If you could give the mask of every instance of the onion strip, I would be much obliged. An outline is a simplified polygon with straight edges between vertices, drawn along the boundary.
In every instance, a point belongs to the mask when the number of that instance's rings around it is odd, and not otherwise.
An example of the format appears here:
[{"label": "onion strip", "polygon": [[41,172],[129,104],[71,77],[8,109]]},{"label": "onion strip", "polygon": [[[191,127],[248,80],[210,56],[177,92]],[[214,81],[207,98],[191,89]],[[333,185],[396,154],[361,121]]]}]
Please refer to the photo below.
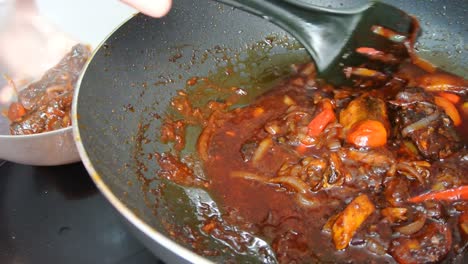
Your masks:
[{"label": "onion strip", "polygon": [[259,144],[253,155],[252,160],[253,164],[257,164],[265,155],[273,143],[272,139],[269,137],[267,137],[263,139]]},{"label": "onion strip", "polygon": [[280,184],[282,185],[286,185],[292,188],[297,192],[303,194],[308,192],[310,188],[310,186],[300,179],[296,177],[280,176],[281,177],[272,178],[267,182]]},{"label": "onion strip", "polygon": [[319,206],[320,204],[319,200],[316,198],[314,198],[308,197],[301,193],[302,194],[298,194],[296,198],[298,203],[303,206],[309,208],[315,208]]},{"label": "onion strip", "polygon": [[206,162],[209,158],[208,148],[212,135],[214,132],[216,116],[216,111],[211,114],[205,127],[202,131],[198,139],[197,144],[197,149],[201,159]]},{"label": "onion strip", "polygon": [[418,121],[407,126],[402,130],[402,134],[405,138],[408,134],[413,133],[413,132],[426,127],[429,126],[430,123],[438,119],[440,115],[441,114],[437,111],[434,112],[434,113],[428,116],[423,118]]},{"label": "onion strip", "polygon": [[266,177],[258,174],[246,171],[232,171],[230,174],[231,177],[237,178],[241,178],[243,179],[256,181],[265,183],[268,181]]},{"label": "onion strip", "polygon": [[430,167],[430,164],[424,161],[419,161],[421,162],[415,161],[417,162],[400,162],[396,165],[396,169],[398,172],[407,176],[410,178],[414,177],[414,178],[418,179],[419,182],[423,184],[425,183],[425,179],[428,175],[429,177],[429,172],[426,168],[425,170],[424,167]]},{"label": "onion strip", "polygon": [[404,226],[396,227],[395,230],[402,234],[407,235],[411,235],[419,231],[424,225],[426,221],[426,217],[422,215],[413,222]]}]

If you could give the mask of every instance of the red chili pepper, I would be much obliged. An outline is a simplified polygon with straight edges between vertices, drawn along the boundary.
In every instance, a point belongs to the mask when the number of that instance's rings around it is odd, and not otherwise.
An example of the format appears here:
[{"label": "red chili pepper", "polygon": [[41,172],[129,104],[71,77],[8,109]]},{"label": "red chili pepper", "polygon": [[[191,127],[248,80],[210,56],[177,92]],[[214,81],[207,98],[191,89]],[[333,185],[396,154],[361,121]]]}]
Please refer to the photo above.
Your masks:
[{"label": "red chili pepper", "polygon": [[370,56],[381,55],[385,54],[381,51],[377,50],[373,48],[367,47],[360,47],[356,49],[357,52],[363,54],[369,55]]},{"label": "red chili pepper", "polygon": [[18,102],[13,102],[10,106],[8,112],[8,119],[9,117],[10,121],[15,122],[20,121],[22,117],[26,114],[26,110],[22,104]]},{"label": "red chili pepper", "polygon": [[444,109],[445,113],[450,117],[453,122],[454,125],[457,126],[461,124],[462,120],[458,111],[455,105],[444,97],[435,96],[434,98],[435,104],[439,106]]},{"label": "red chili pepper", "polygon": [[357,67],[347,67],[343,70],[346,77],[349,78],[353,75],[365,77],[367,77],[379,79],[385,79],[387,76],[381,72],[374,70],[365,68]]},{"label": "red chili pepper", "polygon": [[356,52],[368,57],[373,60],[376,60],[381,61],[385,63],[393,63],[398,61],[398,60],[393,54],[389,53],[385,53],[385,52],[368,47],[360,47],[356,49]]},{"label": "red chili pepper", "polygon": [[296,151],[300,154],[301,154],[301,155],[305,153],[307,149],[307,146],[304,144],[300,144],[296,147]]},{"label": "red chili pepper", "polygon": [[321,134],[327,125],[332,122],[336,119],[335,114],[332,108],[330,107],[324,107],[324,108],[318,115],[314,117],[308,125],[308,135],[312,137],[315,137]]},{"label": "red chili pepper", "polygon": [[384,125],[381,122],[373,120],[364,120],[358,122],[353,125],[351,129],[348,133],[346,137],[346,141],[357,146],[362,147],[380,147],[386,145],[387,139],[387,132]]},{"label": "red chili pepper", "polygon": [[450,101],[451,103],[456,104],[460,101],[460,97],[459,96],[452,93],[442,92],[441,91],[438,95]]},{"label": "red chili pepper", "polygon": [[435,192],[431,192],[423,194],[411,198],[407,201],[414,203],[417,203],[422,202],[428,200],[451,201],[462,200],[468,200],[468,186],[466,185],[462,186],[445,190]]},{"label": "red chili pepper", "polygon": [[408,39],[407,38],[407,37],[387,28],[381,26],[377,26],[375,25],[371,27],[371,31],[376,34],[386,38],[392,41],[399,43],[401,43]]}]

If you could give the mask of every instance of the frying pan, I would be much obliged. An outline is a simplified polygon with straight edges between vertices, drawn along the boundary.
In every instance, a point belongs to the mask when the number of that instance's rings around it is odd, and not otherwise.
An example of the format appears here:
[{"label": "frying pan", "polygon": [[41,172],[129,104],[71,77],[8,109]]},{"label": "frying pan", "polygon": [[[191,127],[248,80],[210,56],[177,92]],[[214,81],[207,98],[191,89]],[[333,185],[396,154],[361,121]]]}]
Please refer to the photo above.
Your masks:
[{"label": "frying pan", "polygon": [[[270,59],[283,54],[298,60],[307,56],[287,33],[267,21],[213,1],[203,0],[196,1],[176,0],[173,8],[167,17],[157,20],[138,14],[124,23],[103,42],[88,65],[77,89],[73,109],[74,134],[80,155],[88,171],[100,190],[123,216],[144,244],[158,256],[169,263],[192,262],[196,263],[233,261],[252,262],[274,262],[274,257],[259,258],[253,254],[256,248],[242,252],[226,248],[226,241],[202,236],[207,249],[227,249],[216,256],[204,257],[190,245],[189,230],[197,230],[200,223],[197,212],[200,204],[211,204],[213,214],[217,213],[215,204],[207,193],[199,189],[181,187],[159,178],[157,163],[151,155],[169,148],[158,140],[161,117],[167,113],[170,100],[180,89],[187,89],[186,81],[193,76],[210,76],[228,64],[243,58],[243,51],[253,50],[256,57],[250,69],[260,68],[261,63],[276,63]],[[462,76],[466,74],[466,1],[385,1],[419,17],[424,32],[418,45],[419,52],[426,58],[444,68]],[[314,1],[320,5],[342,8],[360,5],[363,1]],[[245,79],[239,80],[248,89],[248,81],[264,76],[246,73]],[[265,42],[273,36],[279,40],[277,45]],[[168,226],[178,227],[172,235],[166,230]],[[268,252],[269,247],[260,240],[255,241]],[[163,194],[158,193],[160,184],[166,184]]]}]

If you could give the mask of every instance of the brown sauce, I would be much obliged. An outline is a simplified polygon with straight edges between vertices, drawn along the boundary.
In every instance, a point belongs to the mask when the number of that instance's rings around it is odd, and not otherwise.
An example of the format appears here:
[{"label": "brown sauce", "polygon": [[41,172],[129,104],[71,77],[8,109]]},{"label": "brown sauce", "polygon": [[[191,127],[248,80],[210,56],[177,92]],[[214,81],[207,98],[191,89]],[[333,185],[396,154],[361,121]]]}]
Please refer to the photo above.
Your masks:
[{"label": "brown sauce", "polygon": [[[258,142],[269,135],[264,128],[267,122],[273,120],[281,120],[288,108],[283,99],[286,95],[302,108],[313,108],[313,95],[320,92],[320,88],[311,93],[302,87],[291,85],[295,80],[290,81],[257,99],[252,105],[230,113],[235,115],[223,121],[212,135],[208,150],[209,159],[205,161],[205,169],[212,182],[209,188],[217,201],[221,202],[226,211],[234,210],[238,213],[231,221],[271,242],[280,262],[288,263],[294,261],[304,263],[318,261],[344,262],[351,261],[356,263],[392,261],[391,251],[400,236],[407,237],[392,231],[398,224],[390,223],[378,211],[390,206],[391,198],[386,200],[386,191],[396,195],[401,190],[395,189],[389,191],[393,179],[401,177],[411,196],[430,190],[431,186],[444,183],[438,181],[436,167],[452,167],[458,164],[462,165],[451,176],[456,177],[459,185],[466,184],[467,163],[465,147],[443,162],[435,162],[431,164],[432,174],[425,184],[410,180],[401,174],[389,175],[392,163],[419,160],[418,154],[405,159],[397,157],[400,149],[389,146],[400,144],[399,139],[392,137],[386,148],[360,150],[354,146],[344,145],[336,152],[348,153],[341,156],[343,170],[352,175],[344,184],[314,192],[309,191],[313,197],[314,205],[298,202],[297,190],[292,190],[286,185],[268,183],[249,179],[248,172],[268,179],[276,177],[281,167],[288,163],[295,164],[308,157],[320,156],[327,160],[330,150],[323,148],[313,148],[306,154],[298,155],[291,145],[281,144],[281,137],[274,137],[273,144],[263,158],[256,164],[246,160],[241,151],[246,142]],[[329,233],[323,231],[323,227],[331,216],[342,211],[352,199],[362,193],[368,194],[377,209],[361,226],[345,250],[336,250]],[[443,221],[442,227],[458,231],[458,227],[449,219],[456,218],[465,211],[455,211],[452,204],[439,203],[443,211],[450,213],[444,218],[433,218],[426,223]],[[403,206],[413,213],[420,212],[427,214],[426,208],[420,208],[402,201]],[[467,241],[456,239],[450,247],[465,248]],[[349,152],[367,153],[372,161],[364,162],[364,157],[349,154]],[[434,256],[434,260],[443,260],[449,250]],[[245,177],[233,177],[232,172],[247,172]],[[255,111],[260,108],[265,109],[261,115],[256,115]],[[429,260],[422,257],[423,262]],[[298,169],[308,169],[303,166]]]},{"label": "brown sauce", "polygon": [[[334,87],[317,78],[313,64],[293,65],[293,75],[242,107],[235,104],[243,97],[234,89],[217,91],[233,95],[221,100],[208,102],[206,106],[194,105],[202,94],[191,95],[181,92],[172,102],[172,106],[180,115],[180,119],[168,118],[162,127],[162,141],[173,144],[173,153],[157,154],[161,177],[184,186],[194,186],[207,190],[220,208],[222,220],[205,217],[204,224],[199,227],[201,233],[222,240],[238,253],[243,236],[228,232],[221,225],[234,226],[256,236],[269,244],[275,256],[259,261],[288,263],[462,263],[467,254],[468,244],[468,136],[468,82],[464,79],[439,70],[400,50],[399,57],[392,58],[392,65],[371,64],[381,72],[368,71],[365,67],[348,69],[347,73],[353,82],[350,86]],[[196,144],[197,169],[203,168],[203,173],[196,173],[191,164],[176,158],[191,140],[184,141],[188,127],[201,125],[202,131]],[[208,79],[190,79],[188,85],[197,85]]]},{"label": "brown sauce", "polygon": [[70,52],[64,56],[58,64],[46,72],[39,81],[30,84],[24,89],[18,92],[18,101],[10,105],[8,112],[8,117],[11,121],[10,128],[11,135],[19,135],[36,134],[67,127],[71,125],[71,118],[70,113],[74,90],[76,83],[85,64],[88,60],[91,54],[90,48],[81,44],[74,46]]},{"label": "brown sauce", "polygon": [[[226,221],[269,242],[280,263],[337,262],[370,263],[392,262],[409,263],[458,259],[466,253],[467,239],[462,227],[467,222],[461,222],[468,202],[462,201],[453,202],[430,200],[420,203],[410,203],[408,199],[423,193],[467,185],[468,162],[466,148],[466,128],[460,125],[454,126],[442,109],[433,102],[437,93],[409,87],[409,82],[416,86],[422,75],[414,73],[409,80],[405,75],[413,69],[406,65],[394,78],[405,78],[404,83],[390,81],[379,90],[348,88],[336,89],[314,78],[315,71],[310,73],[311,63],[298,68],[298,73],[258,98],[248,106],[229,110],[220,103],[207,108],[212,110],[198,116],[197,120],[204,120],[203,115],[210,115],[198,142],[198,149],[208,181],[202,185],[193,183],[186,168],[176,161],[166,170],[169,159],[158,159],[164,172],[172,171],[171,176],[164,177],[184,185],[201,186],[207,189],[222,208]],[[382,113],[367,113],[375,119],[385,119],[388,123],[388,139],[383,147],[360,147],[347,142],[343,121],[338,119],[328,124],[321,134],[304,150],[299,149],[301,134],[321,108],[321,101],[330,100],[333,104],[335,114],[352,112],[351,101],[377,104],[381,98],[386,110]],[[331,228],[326,228],[328,222],[345,209],[357,196],[365,193],[375,208],[356,229],[344,249],[338,250],[333,241]],[[441,115],[405,137],[401,133],[408,124],[427,117],[433,110]],[[456,93],[460,100],[455,105],[462,117],[462,124],[468,122],[462,105],[467,101],[466,88]],[[280,177],[297,178],[305,185],[304,191],[283,180],[271,181]],[[387,214],[393,208],[405,211],[403,218]],[[269,145],[259,159],[257,152],[264,141]],[[212,227],[209,222],[203,229],[209,233]],[[167,135],[175,139],[174,129]],[[446,140],[445,145],[439,144],[436,140]],[[360,105],[360,111],[366,111],[366,106]],[[373,112],[380,108],[371,104]],[[426,134],[425,130],[439,132]],[[414,99],[427,101],[409,102]],[[419,105],[407,108],[408,104]],[[171,123],[167,122],[165,132]]]}]

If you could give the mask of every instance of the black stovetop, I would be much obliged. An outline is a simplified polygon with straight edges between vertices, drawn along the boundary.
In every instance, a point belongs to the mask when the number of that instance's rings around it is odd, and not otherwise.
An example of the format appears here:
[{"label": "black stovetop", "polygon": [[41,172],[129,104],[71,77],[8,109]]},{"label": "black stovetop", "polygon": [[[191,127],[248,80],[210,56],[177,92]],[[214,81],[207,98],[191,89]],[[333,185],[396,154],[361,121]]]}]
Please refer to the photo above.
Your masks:
[{"label": "black stovetop", "polygon": [[8,162],[0,165],[0,263],[66,263],[70,264],[101,263],[116,263],[120,264],[133,263],[143,264],[150,263],[162,263],[138,242],[127,229],[118,213],[99,192],[92,181],[81,163],[55,167],[38,167],[21,165]]}]

